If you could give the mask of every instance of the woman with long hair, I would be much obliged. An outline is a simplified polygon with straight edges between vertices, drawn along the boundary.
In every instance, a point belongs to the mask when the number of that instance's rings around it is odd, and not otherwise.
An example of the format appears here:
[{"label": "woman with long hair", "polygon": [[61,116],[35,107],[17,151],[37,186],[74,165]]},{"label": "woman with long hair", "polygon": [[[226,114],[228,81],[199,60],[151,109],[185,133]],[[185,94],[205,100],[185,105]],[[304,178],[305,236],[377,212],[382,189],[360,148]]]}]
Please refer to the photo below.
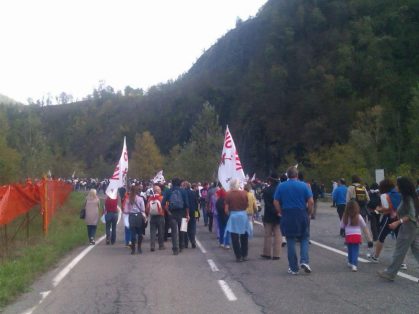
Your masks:
[{"label": "woman with long hair", "polygon": [[410,248],[416,260],[419,262],[419,230],[418,226],[419,212],[419,200],[415,190],[414,184],[406,177],[399,177],[397,180],[397,187],[401,195],[402,199],[397,211],[398,219],[390,224],[389,228],[393,230],[400,228],[391,264],[383,271],[379,271],[378,275],[386,280],[393,281],[403,262],[409,248]]},{"label": "woman with long hair", "polygon": [[85,222],[87,226],[87,231],[90,244],[90,245],[94,245],[95,243],[95,238],[98,220],[99,220],[99,213],[100,201],[97,195],[96,189],[91,189],[88,193],[88,194],[86,198],[85,208],[86,212],[85,218]]},{"label": "woman with long hair", "polygon": [[136,244],[138,242],[138,254],[142,254],[141,245],[143,237],[143,230],[145,226],[145,217],[146,217],[144,201],[142,197],[138,195],[138,187],[132,186],[130,189],[129,197],[125,205],[125,212],[129,212],[129,222],[131,237],[131,255],[135,254]]}]

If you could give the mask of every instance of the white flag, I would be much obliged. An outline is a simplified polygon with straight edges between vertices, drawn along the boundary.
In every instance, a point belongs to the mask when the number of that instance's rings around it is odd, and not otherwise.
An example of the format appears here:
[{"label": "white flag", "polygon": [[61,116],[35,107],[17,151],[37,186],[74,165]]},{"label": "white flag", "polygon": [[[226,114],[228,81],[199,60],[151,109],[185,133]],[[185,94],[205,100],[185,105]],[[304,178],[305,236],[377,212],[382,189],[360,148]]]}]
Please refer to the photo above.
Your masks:
[{"label": "white flag", "polygon": [[227,125],[225,136],[220,165],[218,171],[218,179],[222,185],[227,192],[230,188],[229,184],[232,179],[239,179],[243,185],[245,177],[238,153],[237,151],[232,137]]},{"label": "white flag", "polygon": [[112,177],[109,180],[109,184],[106,190],[106,195],[110,197],[112,199],[117,199],[117,193],[119,188],[125,186],[126,182],[126,178],[128,170],[128,156],[126,144],[126,139],[124,136],[124,141],[122,153],[119,161],[116,167]]},{"label": "white flag", "polygon": [[153,179],[153,183],[165,183],[165,179],[163,175],[163,170],[159,171]]}]

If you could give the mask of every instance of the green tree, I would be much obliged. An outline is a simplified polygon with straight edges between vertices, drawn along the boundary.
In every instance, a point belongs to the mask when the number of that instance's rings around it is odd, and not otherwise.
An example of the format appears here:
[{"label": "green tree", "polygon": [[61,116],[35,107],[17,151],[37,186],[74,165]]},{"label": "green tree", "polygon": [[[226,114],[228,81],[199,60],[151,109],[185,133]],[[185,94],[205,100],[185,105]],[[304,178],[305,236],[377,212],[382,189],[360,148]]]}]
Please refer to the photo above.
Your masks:
[{"label": "green tree", "polygon": [[152,136],[150,132],[146,131],[141,134],[137,134],[135,140],[135,146],[129,162],[129,172],[131,177],[139,177],[143,179],[148,179],[153,178],[156,173],[162,169],[164,161],[164,157],[162,156],[153,136]]},{"label": "green tree", "polygon": [[5,114],[0,110],[0,184],[5,184],[14,182],[19,179],[21,155],[15,150],[9,147],[6,140],[6,137],[8,129],[8,125]]},{"label": "green tree", "polygon": [[171,152],[171,157],[169,161],[169,173],[192,181],[202,181],[200,180],[210,181],[215,180],[223,142],[223,137],[222,130],[219,124],[219,118],[213,106],[207,102],[203,104],[203,108],[195,123],[191,129],[191,134],[189,142],[180,149],[175,147]]}]

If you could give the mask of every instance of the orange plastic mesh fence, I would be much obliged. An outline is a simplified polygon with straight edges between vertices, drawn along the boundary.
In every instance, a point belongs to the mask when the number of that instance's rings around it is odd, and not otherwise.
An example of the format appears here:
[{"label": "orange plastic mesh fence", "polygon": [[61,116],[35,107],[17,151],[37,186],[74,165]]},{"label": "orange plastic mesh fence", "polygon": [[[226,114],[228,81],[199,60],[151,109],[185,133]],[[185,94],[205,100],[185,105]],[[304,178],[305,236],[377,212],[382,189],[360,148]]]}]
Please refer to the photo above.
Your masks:
[{"label": "orange plastic mesh fence", "polygon": [[33,207],[38,204],[41,204],[41,214],[47,213],[46,217],[44,217],[44,221],[48,225],[52,217],[60,206],[65,202],[72,190],[72,185],[62,181],[50,180],[42,180],[35,183],[29,182],[23,185],[19,184],[14,184],[0,187],[0,225],[5,225],[11,222],[17,217],[28,212]]}]

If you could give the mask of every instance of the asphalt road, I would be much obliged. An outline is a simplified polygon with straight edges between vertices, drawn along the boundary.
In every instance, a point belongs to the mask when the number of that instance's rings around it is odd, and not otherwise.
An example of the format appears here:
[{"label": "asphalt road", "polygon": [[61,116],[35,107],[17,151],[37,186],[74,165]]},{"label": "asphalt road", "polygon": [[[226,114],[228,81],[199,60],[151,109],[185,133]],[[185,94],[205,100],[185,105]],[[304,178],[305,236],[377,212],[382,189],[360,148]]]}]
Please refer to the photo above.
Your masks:
[{"label": "asphalt road", "polygon": [[[338,235],[338,219],[335,209],[330,207],[330,203],[320,203],[317,219],[312,221],[311,228],[310,264],[313,270],[312,274],[301,272],[297,277],[287,274],[288,267],[285,248],[279,261],[260,260],[263,240],[263,227],[259,224],[254,225],[255,235],[249,242],[249,261],[236,264],[233,252],[219,247],[215,235],[204,228],[202,218],[198,225],[199,248],[187,249],[176,257],[172,255],[170,242],[166,242],[166,250],[150,252],[148,234],[145,238],[142,255],[130,255],[130,250],[124,246],[122,234],[123,224],[118,225],[118,242],[112,246],[105,245],[104,241],[100,241],[94,246],[79,248],[63,259],[57,267],[43,276],[32,286],[31,291],[22,296],[19,300],[5,309],[4,313],[198,313],[398,313],[419,313],[419,285],[415,279],[419,277],[419,266],[410,253],[407,258],[408,270],[402,272],[412,277],[406,278],[398,277],[395,282],[387,282],[376,276],[376,271],[383,269],[390,261],[395,240],[388,238],[379,265],[360,261],[358,272],[354,273],[347,268],[343,240]],[[363,245],[360,256],[365,258],[367,248]]]}]

